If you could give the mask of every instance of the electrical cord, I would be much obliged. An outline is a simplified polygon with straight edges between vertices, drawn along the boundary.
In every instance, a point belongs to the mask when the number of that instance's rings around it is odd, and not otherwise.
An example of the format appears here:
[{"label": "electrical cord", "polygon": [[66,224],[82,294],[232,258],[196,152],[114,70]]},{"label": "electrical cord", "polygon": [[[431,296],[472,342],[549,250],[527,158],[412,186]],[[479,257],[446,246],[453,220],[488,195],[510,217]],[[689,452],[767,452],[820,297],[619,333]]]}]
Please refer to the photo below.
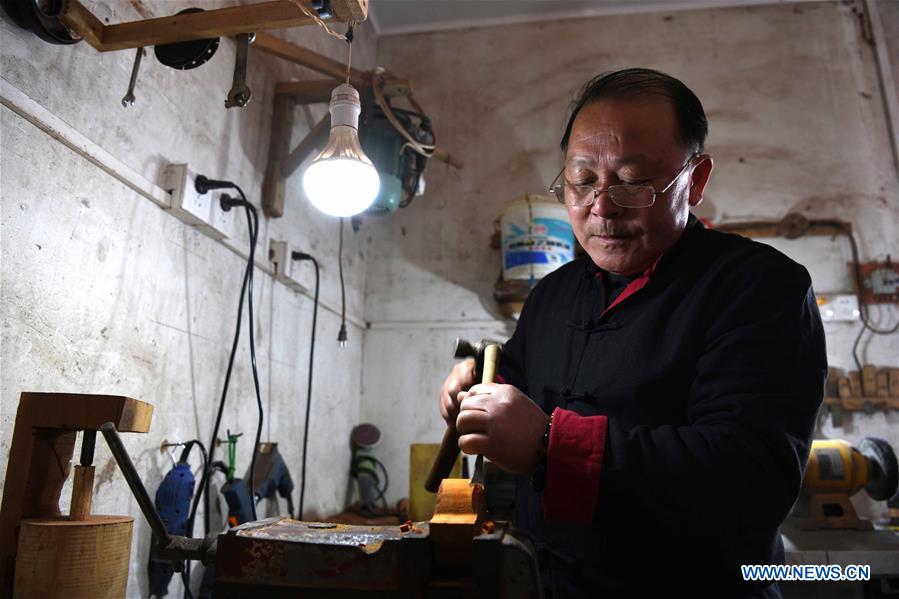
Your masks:
[{"label": "electrical cord", "polygon": [[838,220],[813,220],[813,224],[833,226],[842,232],[849,239],[852,256],[853,270],[855,282],[857,299],[859,308],[859,315],[862,325],[852,347],[852,356],[858,371],[861,375],[862,369],[861,361],[858,356],[858,346],[866,330],[878,335],[888,335],[899,331],[899,321],[892,327],[885,329],[881,329],[871,325],[868,316],[868,306],[865,302],[858,247],[849,224]]},{"label": "electrical cord", "polygon": [[[252,369],[259,413],[256,440],[253,450],[251,464],[251,494],[254,493],[254,482],[256,449],[260,440],[263,416],[256,364],[253,328],[252,292],[255,250],[257,244],[259,224],[256,208],[249,202],[241,189],[234,182],[209,179],[202,175],[198,175],[195,181],[197,192],[203,194],[215,189],[226,188],[234,188],[241,195],[241,201],[225,196],[221,197],[222,208],[229,211],[232,206],[244,206],[247,217],[248,231],[250,239],[250,249],[240,293],[234,339],[229,357],[224,383],[209,448],[207,465],[204,469],[199,489],[191,508],[190,521],[194,520],[201,497],[204,507],[204,527],[207,535],[211,527],[210,515],[209,490],[212,460],[223,414],[241,330],[244,303],[249,289],[249,306],[251,353]],[[255,504],[252,509],[255,520]]]},{"label": "electrical cord", "polygon": [[344,217],[340,217],[339,222],[339,238],[338,261],[341,296],[341,324],[337,340],[341,347],[346,346],[347,342],[346,317],[346,303],[342,256],[343,248]]},{"label": "electrical cord", "polygon": [[309,425],[311,413],[312,383],[315,337],[320,287],[320,270],[318,262],[314,257],[307,253],[293,252],[291,256],[292,260],[310,260],[315,268],[315,284],[314,301],[309,360],[309,371],[307,383],[307,392],[306,411],[304,429],[300,487],[299,509],[297,518],[303,521],[304,501],[306,481],[307,447],[309,432]]}]

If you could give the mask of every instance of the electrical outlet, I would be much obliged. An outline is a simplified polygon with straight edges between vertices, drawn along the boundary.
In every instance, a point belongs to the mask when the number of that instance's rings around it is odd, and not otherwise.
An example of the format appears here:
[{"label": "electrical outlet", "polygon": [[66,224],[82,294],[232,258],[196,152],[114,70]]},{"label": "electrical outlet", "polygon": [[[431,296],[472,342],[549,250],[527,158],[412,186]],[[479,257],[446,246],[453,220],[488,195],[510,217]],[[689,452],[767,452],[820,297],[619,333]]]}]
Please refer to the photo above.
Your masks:
[{"label": "electrical outlet", "polygon": [[296,291],[304,291],[306,288],[297,280],[293,276],[294,270],[294,261],[292,258],[292,250],[290,245],[287,241],[270,240],[269,259],[274,264],[275,270],[275,278]]},{"label": "electrical outlet", "polygon": [[829,322],[849,322],[858,321],[860,317],[857,296],[853,294],[836,294],[832,295],[817,295],[816,297],[822,321]]},{"label": "electrical outlet", "polygon": [[171,210],[175,216],[185,223],[200,229],[206,234],[214,238],[221,239],[225,237],[224,232],[214,229],[211,223],[212,217],[212,193],[200,194],[196,191],[195,184],[196,174],[185,164],[169,164],[163,172],[163,187],[170,192],[172,197]]},{"label": "electrical outlet", "polygon": [[238,217],[245,210],[242,208],[232,208],[228,211],[222,210],[220,199],[223,194],[216,192],[210,192],[208,195],[212,196],[210,226],[219,234],[224,238],[237,239],[239,235],[236,229]]}]

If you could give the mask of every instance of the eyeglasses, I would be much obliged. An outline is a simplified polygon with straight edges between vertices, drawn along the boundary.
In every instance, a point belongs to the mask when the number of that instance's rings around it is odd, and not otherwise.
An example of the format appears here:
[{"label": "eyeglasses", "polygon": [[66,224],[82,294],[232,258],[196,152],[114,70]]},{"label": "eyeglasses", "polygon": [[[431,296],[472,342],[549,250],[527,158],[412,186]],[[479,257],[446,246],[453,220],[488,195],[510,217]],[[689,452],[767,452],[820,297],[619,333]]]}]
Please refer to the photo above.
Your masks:
[{"label": "eyeglasses", "polygon": [[681,168],[664,189],[657,191],[649,185],[622,184],[609,186],[605,189],[597,189],[594,185],[584,184],[572,184],[563,179],[564,167],[557,176],[549,189],[559,202],[570,207],[589,207],[593,205],[601,193],[607,193],[610,199],[615,205],[625,208],[645,208],[653,205],[657,196],[666,193],[697,156],[699,154],[693,154]]}]

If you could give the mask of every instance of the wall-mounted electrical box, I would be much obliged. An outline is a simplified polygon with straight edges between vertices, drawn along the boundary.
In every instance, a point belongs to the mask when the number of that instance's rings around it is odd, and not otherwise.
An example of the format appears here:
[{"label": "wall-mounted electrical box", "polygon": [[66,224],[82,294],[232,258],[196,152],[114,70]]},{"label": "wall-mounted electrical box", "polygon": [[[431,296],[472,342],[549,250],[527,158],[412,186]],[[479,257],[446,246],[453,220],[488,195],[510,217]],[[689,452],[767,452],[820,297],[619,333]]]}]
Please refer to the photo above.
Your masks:
[{"label": "wall-mounted electrical box", "polygon": [[[899,303],[899,265],[893,264],[888,256],[886,262],[876,262],[860,263],[859,268],[863,286],[861,291],[866,304],[887,303]],[[849,267],[851,276],[854,282],[855,273],[854,265],[850,263]]]},{"label": "wall-mounted electrical box", "polygon": [[185,164],[170,164],[163,170],[163,187],[172,195],[171,211],[179,220],[196,228],[213,238],[218,240],[235,237],[233,210],[227,212],[221,209],[218,193],[198,194],[195,185],[196,173]]}]

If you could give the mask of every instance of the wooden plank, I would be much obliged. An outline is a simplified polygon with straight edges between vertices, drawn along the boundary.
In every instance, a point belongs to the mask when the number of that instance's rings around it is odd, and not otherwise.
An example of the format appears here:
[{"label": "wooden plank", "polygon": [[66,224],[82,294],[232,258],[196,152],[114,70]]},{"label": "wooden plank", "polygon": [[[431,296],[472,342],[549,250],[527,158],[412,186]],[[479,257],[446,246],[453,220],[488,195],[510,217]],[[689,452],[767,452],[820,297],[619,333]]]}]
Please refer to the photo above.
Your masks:
[{"label": "wooden plank", "polygon": [[75,32],[89,44],[97,49],[101,45],[105,27],[103,23],[98,19],[86,8],[76,0],[69,0],[63,3],[63,11],[60,15],[60,19],[67,28]]},{"label": "wooden plank", "polygon": [[839,397],[842,399],[848,398],[853,396],[850,390],[849,378],[845,377],[840,377],[838,380],[838,387]]},{"label": "wooden plank", "polygon": [[309,154],[319,146],[323,146],[327,142],[327,138],[330,127],[330,114],[326,114],[309,132],[297,146],[290,153],[283,162],[281,166],[281,172],[284,177],[288,177],[299,167]]},{"label": "wooden plank", "polygon": [[862,372],[862,385],[863,395],[867,397],[876,397],[876,367],[872,365],[864,365]]},{"label": "wooden plank", "polygon": [[889,385],[888,381],[889,375],[887,368],[882,368],[877,370],[875,377],[876,395],[879,398],[885,398],[889,397]]},{"label": "wooden plank", "polygon": [[[285,81],[277,83],[275,89],[275,94],[284,94],[292,96],[296,102],[301,104],[329,102],[333,89],[343,81],[334,78],[325,80],[291,81]],[[391,79],[384,81],[383,94],[392,97],[410,95],[412,89],[411,82],[406,79]]]},{"label": "wooden plank", "polygon": [[890,368],[888,376],[889,394],[892,397],[899,398],[899,368]]},{"label": "wooden plank", "polygon": [[[276,36],[264,33],[257,33],[256,39],[252,47],[257,50],[267,53],[311,69],[344,82],[346,76],[346,63],[339,62],[297,45]],[[352,68],[350,72],[350,82],[358,88],[364,86],[368,76],[365,72]]]},{"label": "wooden plank", "polygon": [[279,95],[291,96],[295,102],[303,104],[321,102],[329,102],[332,91],[342,81],[335,79],[327,79],[325,80],[293,81],[288,81],[278,82],[275,87],[275,93]]},{"label": "wooden plank", "polygon": [[862,390],[860,375],[859,371],[849,371],[849,377],[850,391],[852,396],[856,397],[860,397],[863,395]]},{"label": "wooden plank", "polygon": [[285,189],[286,177],[282,173],[282,164],[288,152],[291,134],[293,127],[293,114],[294,102],[289,96],[279,93],[275,95],[272,120],[272,126],[267,163],[262,189],[262,208],[265,215],[270,218],[277,218],[283,216],[285,196]]},{"label": "wooden plank", "polygon": [[[839,392],[838,385],[838,380],[843,374],[842,370],[830,366],[825,385],[825,396],[838,397]],[[495,231],[494,236],[495,240],[491,238],[491,246],[493,247],[495,241],[495,249],[499,249],[500,238],[499,231]]]}]

